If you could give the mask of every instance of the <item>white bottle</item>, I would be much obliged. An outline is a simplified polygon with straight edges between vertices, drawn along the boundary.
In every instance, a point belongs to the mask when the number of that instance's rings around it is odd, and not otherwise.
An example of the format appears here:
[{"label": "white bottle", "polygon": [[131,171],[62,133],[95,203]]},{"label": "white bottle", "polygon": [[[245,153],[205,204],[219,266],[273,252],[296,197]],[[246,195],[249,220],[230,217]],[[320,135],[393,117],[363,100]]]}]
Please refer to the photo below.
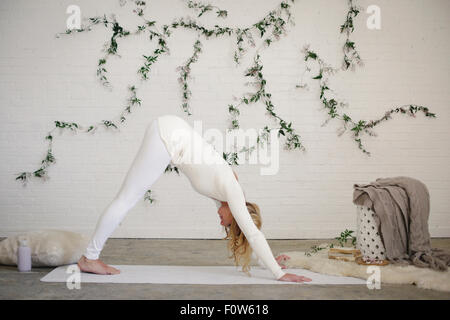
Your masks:
[{"label": "white bottle", "polygon": [[26,239],[21,239],[19,242],[19,247],[17,253],[17,262],[18,270],[21,272],[26,272],[31,271],[31,250],[28,246],[27,241]]}]

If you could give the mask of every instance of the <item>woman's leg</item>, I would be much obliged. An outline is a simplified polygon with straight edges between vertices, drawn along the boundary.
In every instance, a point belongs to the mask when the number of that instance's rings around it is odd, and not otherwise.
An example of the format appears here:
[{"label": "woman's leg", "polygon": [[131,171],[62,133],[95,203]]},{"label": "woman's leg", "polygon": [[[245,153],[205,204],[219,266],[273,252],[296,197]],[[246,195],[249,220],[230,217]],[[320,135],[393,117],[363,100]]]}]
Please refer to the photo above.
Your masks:
[{"label": "woman's leg", "polygon": [[97,223],[95,231],[88,245],[84,256],[90,260],[97,260],[102,249],[106,241],[113,232],[122,221],[129,210],[143,197],[146,192],[161,175],[171,160],[171,158],[159,134],[158,123],[155,119],[147,128],[139,150],[125,178],[119,191],[116,196],[106,208]]}]

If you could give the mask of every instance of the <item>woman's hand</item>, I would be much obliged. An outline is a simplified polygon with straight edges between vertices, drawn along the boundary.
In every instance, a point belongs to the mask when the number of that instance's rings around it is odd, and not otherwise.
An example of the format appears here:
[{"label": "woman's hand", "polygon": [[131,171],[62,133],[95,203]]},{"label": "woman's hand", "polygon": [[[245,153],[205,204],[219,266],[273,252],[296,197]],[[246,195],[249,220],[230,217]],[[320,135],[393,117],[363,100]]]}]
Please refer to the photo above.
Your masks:
[{"label": "woman's hand", "polygon": [[[284,276],[277,280],[280,280],[278,281],[297,282],[308,282],[312,281],[312,279],[294,274],[286,273]],[[283,270],[287,268],[285,265],[281,264],[290,259],[290,257],[282,254],[276,257],[276,260]]]},{"label": "woman's hand", "polygon": [[288,260],[290,259],[290,257],[286,255],[280,255],[276,257],[276,261],[277,261],[281,268],[281,269],[285,269],[287,268],[283,263]]},{"label": "woman's hand", "polygon": [[295,282],[308,282],[312,281],[312,279],[302,276],[294,274],[286,273],[284,276],[277,280],[280,280],[278,281]]}]

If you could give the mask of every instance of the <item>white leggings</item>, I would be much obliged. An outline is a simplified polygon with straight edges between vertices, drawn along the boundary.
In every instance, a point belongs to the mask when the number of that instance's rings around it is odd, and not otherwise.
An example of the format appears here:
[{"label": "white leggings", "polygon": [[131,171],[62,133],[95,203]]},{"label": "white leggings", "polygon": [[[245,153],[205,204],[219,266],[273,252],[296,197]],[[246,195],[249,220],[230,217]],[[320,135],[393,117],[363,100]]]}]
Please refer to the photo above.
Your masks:
[{"label": "white leggings", "polygon": [[106,241],[112,233],[122,221],[129,210],[140,200],[153,184],[164,172],[167,166],[170,162],[171,158],[159,134],[158,122],[155,118],[147,128],[139,150],[127,174],[117,195],[106,208],[97,223],[95,231],[88,245],[84,255],[89,259],[98,259],[101,251]]}]

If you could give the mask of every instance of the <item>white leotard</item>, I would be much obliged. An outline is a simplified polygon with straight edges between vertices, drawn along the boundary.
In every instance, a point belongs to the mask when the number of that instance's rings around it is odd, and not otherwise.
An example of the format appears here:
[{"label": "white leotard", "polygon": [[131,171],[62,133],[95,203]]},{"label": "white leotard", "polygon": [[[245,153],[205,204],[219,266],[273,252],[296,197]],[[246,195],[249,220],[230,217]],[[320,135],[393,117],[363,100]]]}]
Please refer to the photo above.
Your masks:
[{"label": "white leotard", "polygon": [[171,157],[171,162],[182,172],[186,175],[194,189],[201,194],[212,198],[219,207],[220,201],[227,202],[235,220],[246,237],[260,263],[270,270],[278,280],[285,274],[277,263],[263,234],[255,225],[245,205],[245,195],[230,166],[216,150],[207,142],[182,118],[172,115],[164,115],[157,118],[161,140],[165,145]]}]

